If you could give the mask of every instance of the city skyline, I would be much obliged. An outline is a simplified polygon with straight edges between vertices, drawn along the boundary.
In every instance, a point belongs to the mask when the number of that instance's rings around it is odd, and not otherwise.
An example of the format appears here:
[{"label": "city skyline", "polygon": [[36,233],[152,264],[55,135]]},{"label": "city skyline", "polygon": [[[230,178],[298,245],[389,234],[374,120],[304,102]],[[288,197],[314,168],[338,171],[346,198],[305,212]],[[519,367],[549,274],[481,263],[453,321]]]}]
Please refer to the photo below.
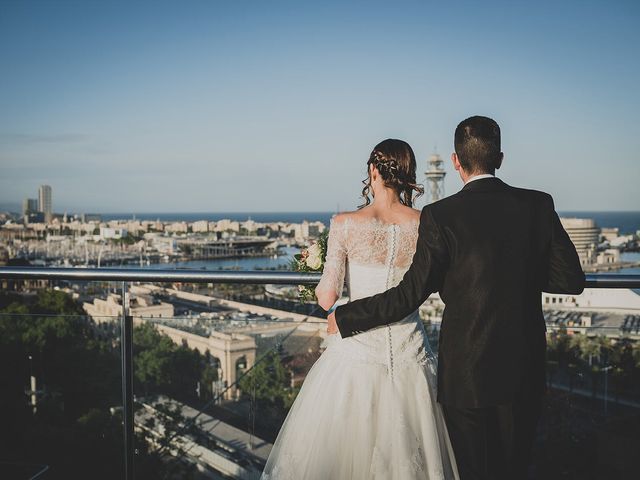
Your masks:
[{"label": "city skyline", "polygon": [[454,127],[472,113],[493,116],[502,126],[505,163],[497,175],[513,185],[549,191],[555,198],[558,211],[637,211],[638,152],[640,143],[636,133],[640,68],[634,60],[640,41],[636,25],[640,8],[632,2],[517,5],[499,2],[483,5],[461,4],[455,10],[435,3],[303,5],[281,2],[265,5],[192,2],[190,8],[141,2],[133,6],[125,3],[4,2],[0,6],[0,61],[7,67],[0,82],[0,204],[19,205],[44,183],[55,189],[54,212],[255,212],[351,210],[357,206],[369,150],[388,136],[405,139],[416,149],[419,182],[426,184],[427,161],[435,147],[444,160],[446,196],[463,186],[450,162]]}]

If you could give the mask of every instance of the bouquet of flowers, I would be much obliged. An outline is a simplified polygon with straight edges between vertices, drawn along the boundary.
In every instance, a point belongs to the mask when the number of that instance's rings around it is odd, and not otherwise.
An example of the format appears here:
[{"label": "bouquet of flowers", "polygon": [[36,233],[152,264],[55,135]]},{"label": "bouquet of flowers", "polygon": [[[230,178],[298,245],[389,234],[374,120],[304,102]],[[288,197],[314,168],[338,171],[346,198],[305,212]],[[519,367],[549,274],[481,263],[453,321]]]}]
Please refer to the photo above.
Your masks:
[{"label": "bouquet of flowers", "polygon": [[[317,241],[312,244],[307,248],[303,248],[299,254],[294,255],[291,266],[293,271],[301,272],[322,273],[326,257],[327,249],[328,229],[321,233]],[[314,287],[303,285],[298,286],[300,300],[304,302],[316,300]]]}]

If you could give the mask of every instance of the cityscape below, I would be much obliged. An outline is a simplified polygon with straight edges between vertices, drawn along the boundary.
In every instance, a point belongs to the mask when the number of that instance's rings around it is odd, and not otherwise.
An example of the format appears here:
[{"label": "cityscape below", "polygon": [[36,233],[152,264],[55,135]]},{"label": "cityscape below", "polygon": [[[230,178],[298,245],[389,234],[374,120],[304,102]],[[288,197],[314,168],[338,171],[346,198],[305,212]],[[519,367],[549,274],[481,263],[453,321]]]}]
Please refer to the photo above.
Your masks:
[{"label": "cityscape below", "polygon": [[[81,265],[108,266],[130,264],[142,267],[162,263],[173,263],[184,269],[191,262],[198,262],[197,268],[209,267],[245,269],[286,268],[288,258],[299,248],[316,239],[329,225],[333,212],[142,213],[122,213],[100,214],[68,212],[54,214],[53,191],[51,185],[40,185],[37,198],[24,198],[21,212],[0,212],[0,259],[23,259],[45,265]],[[640,267],[637,256],[640,231],[640,211],[623,212],[560,212],[562,223],[577,248],[584,271],[626,271]],[[426,193],[429,201],[436,201],[444,195],[442,159],[434,153],[428,161]],[[263,260],[242,263],[237,261],[248,258]]]}]

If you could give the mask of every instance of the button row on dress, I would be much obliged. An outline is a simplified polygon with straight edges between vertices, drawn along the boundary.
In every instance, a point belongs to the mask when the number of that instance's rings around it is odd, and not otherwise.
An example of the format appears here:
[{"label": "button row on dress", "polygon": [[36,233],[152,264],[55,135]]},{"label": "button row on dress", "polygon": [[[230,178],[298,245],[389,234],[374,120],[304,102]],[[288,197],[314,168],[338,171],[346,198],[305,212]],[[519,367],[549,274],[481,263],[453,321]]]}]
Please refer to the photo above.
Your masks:
[{"label": "button row on dress", "polygon": [[[387,274],[386,285],[386,289],[389,289],[391,284],[391,278],[393,270],[393,264],[395,260],[396,252],[396,243],[397,225],[393,224],[395,225],[391,225],[390,251],[388,256],[389,258]],[[388,332],[389,350],[389,372],[391,380],[393,380],[393,373],[394,365],[392,337],[391,325],[387,325]]]}]

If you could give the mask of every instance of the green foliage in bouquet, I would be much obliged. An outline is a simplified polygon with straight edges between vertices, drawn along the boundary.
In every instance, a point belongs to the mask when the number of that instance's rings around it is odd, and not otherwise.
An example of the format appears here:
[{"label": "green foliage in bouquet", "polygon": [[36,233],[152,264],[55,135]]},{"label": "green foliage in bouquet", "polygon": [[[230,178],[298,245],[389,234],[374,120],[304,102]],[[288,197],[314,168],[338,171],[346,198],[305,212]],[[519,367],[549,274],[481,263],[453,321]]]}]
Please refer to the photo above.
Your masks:
[{"label": "green foliage in bouquet", "polygon": [[[322,273],[326,258],[329,230],[325,229],[319,236],[318,240],[308,247],[303,249],[299,254],[294,255],[291,264],[291,269],[297,272]],[[300,301],[305,302],[316,301],[315,291],[314,287],[303,285],[298,286]]]}]

